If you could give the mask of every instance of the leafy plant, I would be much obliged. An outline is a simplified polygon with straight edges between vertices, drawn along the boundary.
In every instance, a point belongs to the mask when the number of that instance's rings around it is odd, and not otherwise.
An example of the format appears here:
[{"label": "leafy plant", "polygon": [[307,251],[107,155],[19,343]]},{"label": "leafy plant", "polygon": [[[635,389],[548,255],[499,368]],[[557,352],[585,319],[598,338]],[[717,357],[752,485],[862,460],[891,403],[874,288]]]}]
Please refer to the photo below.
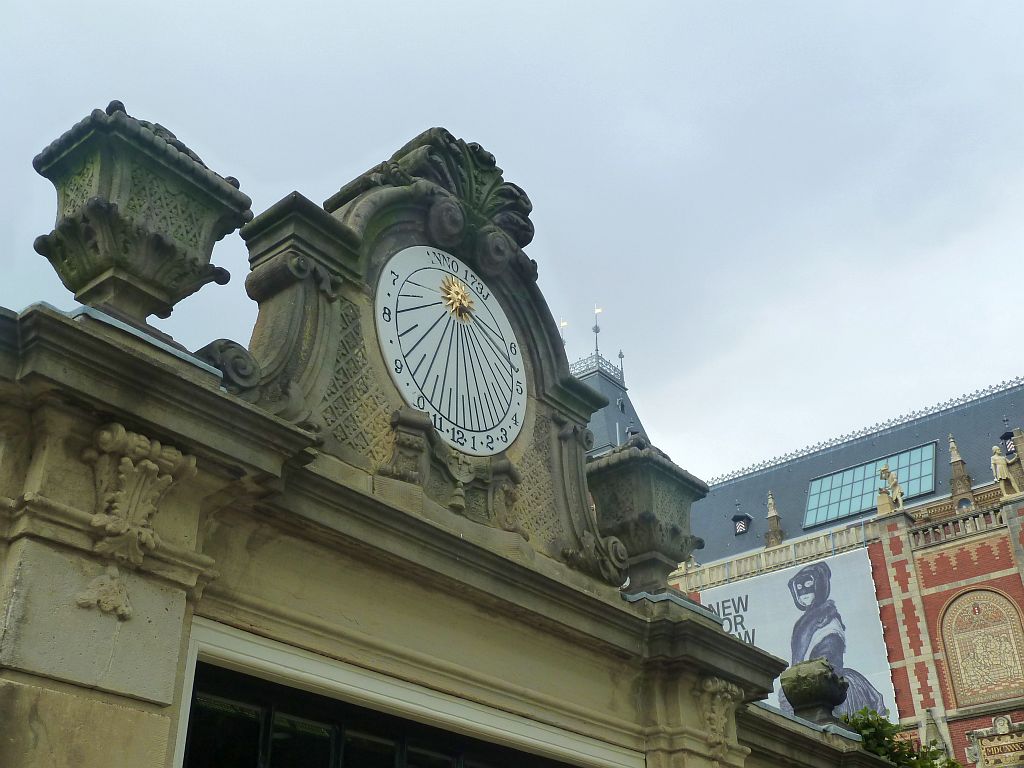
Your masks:
[{"label": "leafy plant", "polygon": [[943,750],[931,744],[918,747],[910,741],[897,738],[899,726],[892,723],[877,712],[865,708],[852,715],[844,715],[843,720],[851,729],[861,735],[863,748],[890,761],[899,768],[963,768],[958,762],[946,756]]}]

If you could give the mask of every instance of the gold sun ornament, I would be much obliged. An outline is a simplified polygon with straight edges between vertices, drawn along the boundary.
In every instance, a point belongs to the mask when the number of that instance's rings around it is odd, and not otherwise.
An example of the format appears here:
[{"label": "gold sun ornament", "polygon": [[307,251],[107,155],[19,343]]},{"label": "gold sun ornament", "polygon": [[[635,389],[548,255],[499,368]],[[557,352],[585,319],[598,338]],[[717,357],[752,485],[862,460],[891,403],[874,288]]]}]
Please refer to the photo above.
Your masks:
[{"label": "gold sun ornament", "polygon": [[440,291],[444,305],[452,315],[462,322],[467,322],[471,320],[474,309],[473,299],[465,285],[457,279],[451,276],[445,276],[442,281]]}]

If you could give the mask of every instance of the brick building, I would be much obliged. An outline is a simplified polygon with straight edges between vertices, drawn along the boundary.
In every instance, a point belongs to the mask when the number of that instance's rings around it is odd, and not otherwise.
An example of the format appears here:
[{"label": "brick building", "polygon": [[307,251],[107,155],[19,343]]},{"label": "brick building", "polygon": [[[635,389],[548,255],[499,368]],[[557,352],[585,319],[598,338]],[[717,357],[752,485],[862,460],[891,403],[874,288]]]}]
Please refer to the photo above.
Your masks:
[{"label": "brick building", "polygon": [[[756,628],[756,643],[793,663],[801,653],[846,659],[875,643],[889,672],[866,660],[857,662],[878,679],[890,679],[896,708],[889,717],[904,726],[907,738],[937,742],[964,765],[1024,765],[1024,581],[1024,474],[1016,449],[1024,434],[1006,425],[1024,423],[1020,407],[1024,382],[1017,380],[712,480],[709,496],[693,505],[693,527],[706,546],[674,574],[673,584],[708,605],[745,606],[765,593],[773,615]],[[798,582],[813,563],[824,563],[832,581],[830,599],[843,613],[833,612],[832,629],[818,627],[817,647],[799,649],[795,624],[791,642],[780,640],[772,647],[769,630],[777,630],[789,600],[773,600],[787,578],[794,602],[799,603]],[[839,575],[845,556],[864,549],[873,591]],[[748,633],[757,622],[748,616],[744,628]],[[806,611],[798,604],[790,612]]]}]

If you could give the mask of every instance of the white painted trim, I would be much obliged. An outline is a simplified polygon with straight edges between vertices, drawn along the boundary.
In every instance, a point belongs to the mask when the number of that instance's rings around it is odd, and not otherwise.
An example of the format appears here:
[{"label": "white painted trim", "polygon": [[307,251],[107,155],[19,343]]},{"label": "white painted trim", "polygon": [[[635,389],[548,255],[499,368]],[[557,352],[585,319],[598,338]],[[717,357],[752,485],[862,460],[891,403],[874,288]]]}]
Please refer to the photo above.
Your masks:
[{"label": "white painted trim", "polygon": [[482,740],[587,768],[645,768],[645,754],[524,717],[296,648],[197,616],[192,622],[173,763],[173,768],[182,768],[195,669],[198,659],[264,679],[406,718]]}]

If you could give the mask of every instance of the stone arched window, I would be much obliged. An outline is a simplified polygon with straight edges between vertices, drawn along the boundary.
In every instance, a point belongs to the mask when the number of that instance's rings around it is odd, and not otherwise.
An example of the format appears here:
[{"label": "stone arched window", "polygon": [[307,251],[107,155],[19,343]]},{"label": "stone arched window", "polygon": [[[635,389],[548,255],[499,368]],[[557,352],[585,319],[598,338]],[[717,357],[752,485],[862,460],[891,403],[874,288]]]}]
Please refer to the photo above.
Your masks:
[{"label": "stone arched window", "polygon": [[949,604],[942,618],[941,630],[948,668],[958,707],[1024,696],[1024,632],[1017,607],[1005,595],[989,590],[973,590],[961,594]]}]

